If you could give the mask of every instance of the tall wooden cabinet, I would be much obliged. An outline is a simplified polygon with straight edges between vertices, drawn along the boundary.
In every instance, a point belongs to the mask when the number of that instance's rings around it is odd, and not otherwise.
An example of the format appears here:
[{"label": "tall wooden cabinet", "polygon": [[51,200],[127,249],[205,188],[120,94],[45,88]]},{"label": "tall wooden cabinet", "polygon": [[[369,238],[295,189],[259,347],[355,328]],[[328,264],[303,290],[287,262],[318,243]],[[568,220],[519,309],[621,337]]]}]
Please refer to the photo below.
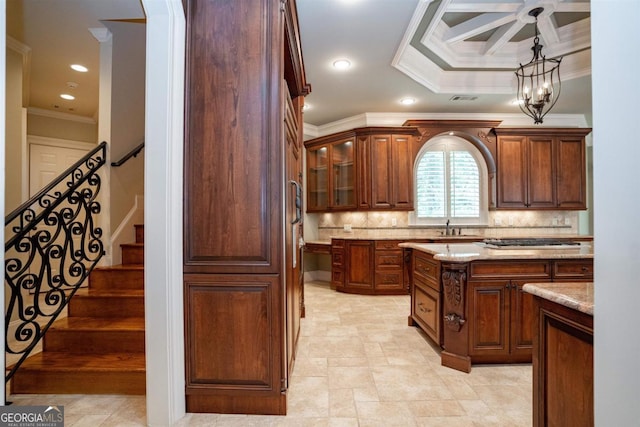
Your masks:
[{"label": "tall wooden cabinet", "polygon": [[586,182],[585,137],[592,129],[574,128],[496,128],[497,140],[497,192],[496,209],[560,209],[564,210],[577,209],[586,209]]},{"label": "tall wooden cabinet", "polygon": [[301,100],[309,91],[302,64],[295,1],[223,0],[186,0],[187,26],[185,108],[184,229],[184,290],[185,312],[186,400],[187,412],[282,414],[286,412],[287,377],[297,334],[301,295],[292,257],[299,252],[297,235],[300,231],[291,227],[291,217],[296,215],[294,187],[288,181],[299,177],[301,145]]}]

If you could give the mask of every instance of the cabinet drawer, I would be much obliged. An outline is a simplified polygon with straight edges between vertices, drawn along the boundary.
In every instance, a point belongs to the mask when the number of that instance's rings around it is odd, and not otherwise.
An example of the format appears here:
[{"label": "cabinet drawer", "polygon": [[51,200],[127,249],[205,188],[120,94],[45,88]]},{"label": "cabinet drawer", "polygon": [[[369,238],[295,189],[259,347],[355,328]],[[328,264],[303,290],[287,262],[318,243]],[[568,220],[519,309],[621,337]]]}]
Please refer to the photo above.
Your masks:
[{"label": "cabinet drawer", "polygon": [[334,251],[336,250],[332,251],[332,265],[337,266],[342,266],[344,263],[344,252],[342,251]]},{"label": "cabinet drawer", "polygon": [[593,279],[593,260],[562,260],[560,261],[554,261],[553,266],[553,270],[554,280],[569,280],[574,279],[578,280],[583,279]]},{"label": "cabinet drawer", "polygon": [[414,275],[418,277],[423,277],[424,279],[431,280],[439,284],[440,278],[439,263],[429,258],[416,254],[414,258]]},{"label": "cabinet drawer", "polygon": [[398,269],[402,269],[403,265],[403,254],[401,250],[397,251],[375,251],[375,270]]},{"label": "cabinet drawer", "polygon": [[397,250],[399,249],[398,245],[403,242],[402,241],[394,240],[379,240],[375,242],[375,249],[378,250],[378,249],[385,250]]},{"label": "cabinet drawer", "polygon": [[440,307],[440,293],[429,287],[415,286],[414,290],[412,310],[413,317],[429,337],[438,344],[440,344],[440,320],[441,316]]},{"label": "cabinet drawer", "polygon": [[332,239],[331,243],[331,247],[334,248],[344,248],[345,243],[344,239]]},{"label": "cabinet drawer", "polygon": [[380,289],[404,289],[403,276],[402,269],[394,272],[390,271],[386,272],[375,272],[375,288]]},{"label": "cabinet drawer", "polygon": [[542,279],[547,278],[551,278],[551,272],[550,263],[546,261],[480,261],[476,262],[472,262],[470,266],[470,279],[516,279],[522,277],[531,278],[533,279],[538,278]]}]

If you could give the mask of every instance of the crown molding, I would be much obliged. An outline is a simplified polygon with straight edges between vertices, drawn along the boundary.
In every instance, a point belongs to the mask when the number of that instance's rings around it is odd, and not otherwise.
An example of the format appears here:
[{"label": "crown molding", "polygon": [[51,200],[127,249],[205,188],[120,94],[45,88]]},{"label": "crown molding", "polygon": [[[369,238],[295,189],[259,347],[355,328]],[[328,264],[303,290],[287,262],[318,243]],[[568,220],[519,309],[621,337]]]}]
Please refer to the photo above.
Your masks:
[{"label": "crown molding", "polygon": [[[377,113],[365,113],[318,126],[304,123],[304,135],[313,138],[324,136],[360,127],[379,126],[400,126],[408,120],[476,120],[501,121],[500,127],[533,127],[531,118],[521,113],[401,113]],[[580,114],[547,114],[544,119],[544,123],[535,127],[589,127],[586,118]]]},{"label": "crown molding", "polygon": [[82,116],[66,113],[53,111],[34,107],[28,107],[28,114],[38,116],[70,121],[88,124],[97,124],[97,120],[91,117]]}]

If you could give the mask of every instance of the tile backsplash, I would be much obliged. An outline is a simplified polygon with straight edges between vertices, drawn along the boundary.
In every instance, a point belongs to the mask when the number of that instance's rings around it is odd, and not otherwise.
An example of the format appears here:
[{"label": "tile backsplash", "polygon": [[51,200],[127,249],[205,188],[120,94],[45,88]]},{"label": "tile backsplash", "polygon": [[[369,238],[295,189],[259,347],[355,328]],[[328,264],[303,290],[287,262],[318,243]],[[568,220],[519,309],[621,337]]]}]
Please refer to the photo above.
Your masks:
[{"label": "tile backsplash", "polygon": [[[371,211],[369,212],[344,212],[315,214],[318,226],[318,240],[326,240],[333,236],[372,237],[370,238],[399,236],[406,237],[425,237],[440,233],[444,228],[444,224],[440,226],[409,226],[409,213],[404,211]],[[462,234],[492,237],[512,237],[543,236],[565,234],[578,235],[579,212],[575,211],[489,211],[489,225],[484,226],[456,225],[454,220],[451,225],[456,229],[462,228]]]}]

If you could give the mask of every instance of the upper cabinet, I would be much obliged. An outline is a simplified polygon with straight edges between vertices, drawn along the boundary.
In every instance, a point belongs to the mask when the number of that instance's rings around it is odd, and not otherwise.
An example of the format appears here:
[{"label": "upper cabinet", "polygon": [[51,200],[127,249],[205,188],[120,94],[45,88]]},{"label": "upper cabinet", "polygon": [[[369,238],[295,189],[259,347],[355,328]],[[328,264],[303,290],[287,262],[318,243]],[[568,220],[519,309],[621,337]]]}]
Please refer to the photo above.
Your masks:
[{"label": "upper cabinet", "polygon": [[393,210],[413,210],[413,168],[412,141],[420,135],[416,127],[374,127],[360,128],[311,140],[304,143],[307,150],[307,212],[314,212],[342,210],[370,210],[374,209]]},{"label": "upper cabinet", "polygon": [[325,140],[307,148],[307,211],[324,211],[332,209],[356,209],[356,190],[355,186],[356,164],[354,153],[355,136],[348,133],[329,141]]},{"label": "upper cabinet", "polygon": [[497,140],[497,192],[496,209],[586,209],[586,182],[585,137],[592,129],[570,128],[538,128],[534,129],[496,128]]}]

